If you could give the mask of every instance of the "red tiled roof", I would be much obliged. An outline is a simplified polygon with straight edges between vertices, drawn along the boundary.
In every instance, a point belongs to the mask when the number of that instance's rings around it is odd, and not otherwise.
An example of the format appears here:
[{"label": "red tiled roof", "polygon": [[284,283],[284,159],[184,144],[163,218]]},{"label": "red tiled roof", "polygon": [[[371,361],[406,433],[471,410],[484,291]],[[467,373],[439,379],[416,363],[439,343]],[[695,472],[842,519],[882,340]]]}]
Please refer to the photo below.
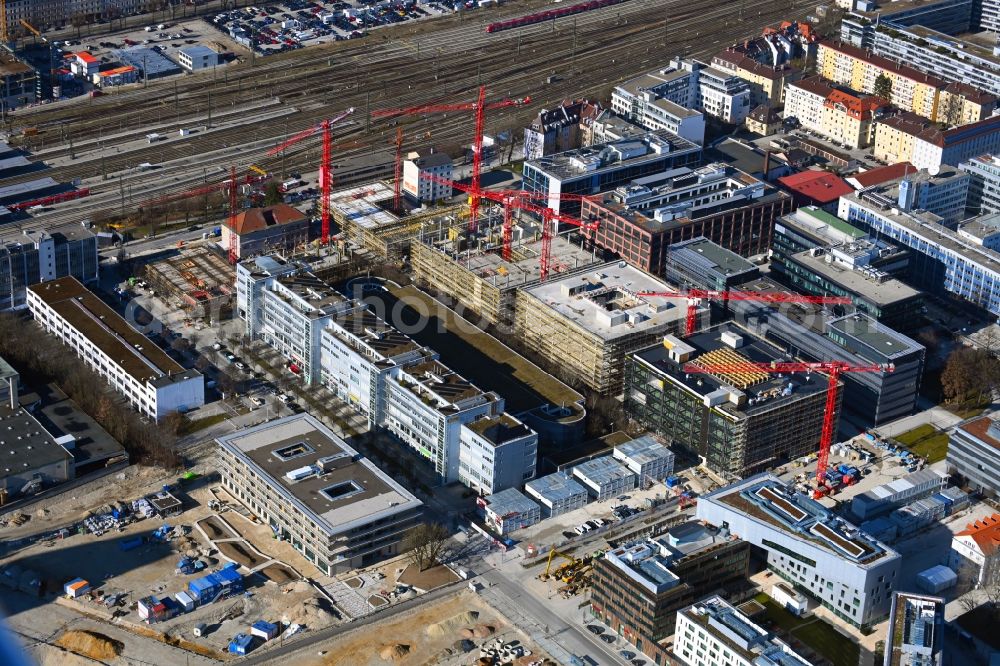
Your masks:
[{"label": "red tiled roof", "polygon": [[995,513],[972,523],[967,524],[966,529],[956,534],[956,536],[969,536],[974,540],[985,555],[990,555],[1000,547],[1000,514]]},{"label": "red tiled roof", "polygon": [[794,193],[822,204],[833,202],[840,197],[854,192],[853,188],[843,179],[831,173],[823,171],[808,170],[779,178],[778,182],[786,188]]},{"label": "red tiled roof", "polygon": [[846,113],[852,118],[861,119],[879,109],[889,106],[889,102],[877,97],[861,94],[819,76],[813,76],[788,84],[817,96],[825,98],[825,106],[831,108],[835,105],[839,104],[843,106]]},{"label": "red tiled roof", "polygon": [[869,187],[901,178],[909,173],[918,171],[913,165],[908,162],[901,162],[896,164],[880,167],[857,173],[848,179],[849,182],[853,181],[859,189],[864,189]]},{"label": "red tiled roof", "polygon": [[252,208],[238,214],[236,221],[237,234],[241,235],[262,230],[270,226],[281,225],[302,221],[307,217],[298,210],[287,204],[282,203],[264,208]]}]

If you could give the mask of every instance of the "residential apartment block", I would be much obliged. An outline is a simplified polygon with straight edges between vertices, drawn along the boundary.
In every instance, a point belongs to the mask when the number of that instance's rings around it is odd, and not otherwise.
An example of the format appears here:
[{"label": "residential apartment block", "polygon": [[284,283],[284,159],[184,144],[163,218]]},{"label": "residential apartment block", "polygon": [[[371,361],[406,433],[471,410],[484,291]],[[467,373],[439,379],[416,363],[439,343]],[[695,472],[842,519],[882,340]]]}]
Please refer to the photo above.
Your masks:
[{"label": "residential apartment block", "polygon": [[881,76],[888,77],[891,83],[890,102],[895,106],[934,122],[941,122],[958,125],[978,122],[990,117],[996,101],[995,97],[963,83],[949,83],[943,79],[909,66],[905,60],[898,62],[879,56],[851,44],[839,41],[825,39],[818,42],[816,66],[817,73],[824,78],[863,93],[874,94],[876,81]]},{"label": "residential apartment block", "polygon": [[453,175],[453,160],[448,154],[431,150],[423,154],[412,152],[408,153],[403,163],[403,178],[402,191],[410,198],[421,203],[430,203],[450,199],[453,193],[453,187],[436,179],[451,180]]},{"label": "residential apartment block", "polygon": [[598,246],[610,251],[637,267],[657,275],[662,275],[670,246],[699,237],[704,237],[744,257],[766,253],[769,247],[775,219],[791,211],[794,203],[789,195],[758,179],[727,165],[715,163],[697,168],[681,167],[643,178],[582,202],[581,218],[589,222],[598,222],[597,229],[582,232]]},{"label": "residential apartment block", "polygon": [[1000,115],[987,118],[983,120],[949,129],[945,129],[917,115],[905,112],[881,117],[876,123],[873,154],[876,159],[890,164],[903,161],[923,169],[938,169],[945,165],[956,166],[966,160],[983,154],[1000,152]]},{"label": "residential apartment block", "polygon": [[888,101],[868,95],[860,94],[815,75],[789,84],[786,89],[784,118],[796,118],[804,128],[812,131],[840,145],[854,149],[867,147],[874,138],[875,120],[885,112],[889,105]]},{"label": "residential apartment block", "polygon": [[722,528],[766,552],[768,567],[798,590],[819,601],[842,620],[861,628],[871,627],[889,615],[894,591],[899,582],[901,567],[901,556],[885,545],[869,537],[822,505],[803,494],[789,489],[774,475],[762,474],[701,495],[697,508],[697,518]]},{"label": "residential apartment block", "polygon": [[725,478],[738,478],[779,466],[814,450],[822,428],[827,380],[819,375],[793,374],[784,378],[764,372],[732,373],[696,373],[689,370],[688,363],[704,365],[777,361],[785,357],[779,349],[735,326],[720,326],[688,336],[683,341],[671,335],[665,336],[662,343],[629,355],[625,370],[624,408],[629,417],[651,431],[670,440],[674,448],[681,447],[693,455],[704,457],[707,467]]},{"label": "residential apartment block", "polygon": [[683,82],[688,82],[690,75],[686,73],[679,77],[669,77],[663,74],[649,73],[622,83],[612,91],[612,111],[647,130],[666,130],[699,145],[704,142],[705,124],[704,113],[682,105],[662,95],[674,89],[674,96],[679,99],[688,99],[690,95],[688,90],[678,84],[678,79]]},{"label": "residential apartment block", "polygon": [[784,102],[787,86],[802,77],[802,71],[784,63],[776,66],[759,62],[736,49],[730,48],[713,57],[711,65],[722,71],[735,75],[749,84],[751,92],[751,109],[765,103],[773,107],[781,106]]},{"label": "residential apartment block", "polygon": [[590,142],[584,142],[582,129],[597,118],[602,112],[601,104],[587,100],[564,100],[554,109],[542,109],[532,122],[524,131],[524,156],[526,160],[539,158],[544,156],[577,148]]},{"label": "residential apartment block", "polygon": [[219,465],[223,487],[280,536],[286,540],[325,576],[332,576],[366,566],[396,555],[407,532],[422,521],[422,503],[390,477],[348,445],[324,425],[307,413],[270,421],[216,439],[219,450]]},{"label": "residential apartment block", "polygon": [[204,404],[204,377],[195,370],[186,370],[135,328],[74,277],[69,276],[30,286],[27,291],[27,306],[37,323],[46,331],[73,349],[82,360],[128,400],[131,406],[145,416],[157,421],[171,413],[198,408]]},{"label": "residential apartment block", "polygon": [[809,666],[810,662],[799,655],[787,644],[740,612],[720,596],[712,596],[677,612],[673,653],[687,666],[763,666],[772,664],[783,666]]},{"label": "residential apartment block", "polygon": [[97,240],[94,234],[78,225],[73,225],[65,228],[46,231],[37,230],[18,232],[13,230],[0,235],[0,310],[19,309],[27,305],[27,288],[32,285],[71,275],[85,284],[98,280],[98,253]]},{"label": "residential apartment block", "polygon": [[636,137],[632,137],[555,154],[534,160],[526,160],[523,167],[522,188],[528,192],[546,196],[541,200],[556,212],[577,213],[580,209],[579,202],[563,201],[556,197],[561,194],[591,195],[610,190],[642,177],[661,173],[673,168],[699,164],[701,160],[701,147],[666,130],[658,130]]},{"label": "residential apartment block", "polygon": [[591,582],[591,610],[616,633],[658,663],[669,664],[666,640],[674,632],[677,612],[704,597],[725,590],[731,597],[740,589],[749,573],[750,545],[711,526],[705,526],[692,521],[671,528],[663,535],[655,539],[637,541],[608,550],[603,557],[595,561]]}]

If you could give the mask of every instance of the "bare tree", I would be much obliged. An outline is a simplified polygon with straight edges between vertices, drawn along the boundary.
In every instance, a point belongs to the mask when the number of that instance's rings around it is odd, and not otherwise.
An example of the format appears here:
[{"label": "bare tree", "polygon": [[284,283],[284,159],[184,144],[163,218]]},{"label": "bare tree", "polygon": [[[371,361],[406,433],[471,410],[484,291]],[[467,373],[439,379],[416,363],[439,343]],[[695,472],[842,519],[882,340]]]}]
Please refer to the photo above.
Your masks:
[{"label": "bare tree", "polygon": [[409,551],[410,560],[419,570],[423,571],[437,564],[442,553],[449,535],[445,527],[437,523],[423,523],[410,529],[402,540],[401,547],[404,551]]}]

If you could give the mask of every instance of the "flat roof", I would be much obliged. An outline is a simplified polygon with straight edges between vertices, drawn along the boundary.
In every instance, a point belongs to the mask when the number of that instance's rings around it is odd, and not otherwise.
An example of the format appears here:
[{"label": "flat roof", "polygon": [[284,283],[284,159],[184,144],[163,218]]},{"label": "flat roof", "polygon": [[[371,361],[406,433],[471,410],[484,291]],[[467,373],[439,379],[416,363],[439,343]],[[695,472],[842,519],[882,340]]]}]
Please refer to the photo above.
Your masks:
[{"label": "flat roof", "polygon": [[587,481],[599,486],[617,480],[635,476],[633,472],[629,470],[610,456],[603,456],[586,461],[573,467],[573,476],[579,476],[582,480]]},{"label": "flat roof", "polygon": [[528,481],[525,485],[525,489],[550,502],[554,503],[587,494],[587,490],[568,475],[562,472],[557,472]]},{"label": "flat roof", "polygon": [[156,50],[139,46],[130,48],[113,51],[112,55],[125,63],[143,72],[147,76],[152,77],[178,73],[184,70],[179,65]]},{"label": "flat roof", "polygon": [[862,532],[807,495],[787,486],[773,474],[763,473],[732,484],[703,495],[699,501],[725,505],[731,510],[744,515],[758,523],[771,527],[799,540],[825,549],[864,568],[886,556],[899,556],[896,552]]},{"label": "flat roof", "polygon": [[60,188],[70,189],[50,177],[44,177],[32,180],[0,187],[0,203],[15,203],[41,195],[41,193]]},{"label": "flat roof", "polygon": [[826,171],[814,170],[808,170],[779,178],[778,182],[793,192],[817,202],[824,203],[829,203],[838,199],[839,197],[854,191],[853,187],[837,175]]},{"label": "flat roof", "polygon": [[74,277],[68,276],[51,281],[29,286],[28,289],[49,306],[92,344],[103,351],[109,358],[140,383],[149,383],[157,387],[202,376],[196,370],[186,370],[149,339],[134,328],[129,323]]},{"label": "flat roof", "polygon": [[644,332],[661,330],[671,323],[686,319],[687,301],[684,297],[641,297],[634,295],[639,292],[675,292],[667,283],[624,262],[611,262],[595,268],[593,272],[582,273],[564,277],[553,277],[524,291],[561,316],[572,321],[587,332],[607,341]]},{"label": "flat roof", "polygon": [[883,325],[871,318],[858,315],[845,315],[845,316],[827,321],[827,328],[836,330],[846,336],[851,342],[859,343],[865,347],[858,347],[854,344],[849,344],[850,350],[869,359],[871,354],[865,355],[865,348],[877,351],[880,355],[890,359],[918,350],[922,350],[924,346],[910,338]]},{"label": "flat roof", "polygon": [[207,56],[218,56],[218,52],[213,49],[202,44],[197,44],[178,48],[178,52],[186,55],[192,59],[201,58]]},{"label": "flat roof", "polygon": [[[747,174],[762,173],[766,155],[764,151],[758,149],[756,145],[731,138],[727,138],[721,142],[713,146],[706,151],[706,160],[723,162]],[[787,163],[783,159],[772,153],[769,170]]]},{"label": "flat roof", "polygon": [[[264,482],[294,503],[329,536],[343,533],[403,512],[414,510],[422,506],[420,501],[324,425],[308,414],[297,414],[272,421],[217,438],[218,444],[238,458]],[[314,465],[315,472],[297,481],[291,480],[287,473]]]},{"label": "flat roof", "polygon": [[375,358],[388,359],[421,348],[412,339],[384,321],[367,308],[357,308],[345,314],[335,316],[333,322],[351,335],[345,335],[335,327],[328,326],[326,330],[356,350]]},{"label": "flat roof", "polygon": [[435,359],[428,359],[420,363],[407,366],[396,380],[402,386],[436,409],[443,412],[455,412],[456,404],[473,398],[480,397],[487,401],[499,397],[494,394],[485,392],[445,365]]},{"label": "flat roof", "polygon": [[527,497],[515,488],[508,488],[504,490],[490,495],[484,498],[488,509],[492,513],[502,518],[513,515],[518,515],[536,510],[540,511],[539,505],[535,502]]},{"label": "flat roof", "polygon": [[22,392],[20,396],[22,405],[38,405],[34,410],[33,414],[53,436],[58,438],[67,435],[72,435],[74,441],[71,453],[77,468],[89,467],[115,457],[122,456],[126,461],[128,456],[123,446],[53,384],[41,386],[33,386],[34,391],[26,394]]},{"label": "flat roof", "polygon": [[867,276],[860,271],[836,261],[829,263],[825,260],[832,255],[812,256],[810,249],[791,256],[795,262],[851,292],[855,293],[867,300],[879,305],[885,305],[921,297],[921,293],[897,279],[890,277],[881,281]]},{"label": "flat roof", "polygon": [[954,232],[940,223],[940,218],[935,214],[923,212],[905,213],[895,208],[896,204],[882,193],[867,191],[855,193],[842,197],[842,201],[847,201],[877,212],[879,216],[891,221],[915,235],[923,238],[932,246],[938,246],[949,250],[971,262],[991,271],[1000,272],[1000,254],[993,250],[967,242]]},{"label": "flat roof", "polygon": [[810,662],[804,659],[788,645],[779,639],[775,635],[754,622],[719,596],[715,596],[696,603],[677,612],[702,626],[718,641],[740,654],[750,663],[760,666],[809,666]]},{"label": "flat roof", "polygon": [[[305,314],[314,319],[332,314],[343,305],[349,303],[350,299],[345,297],[324,281],[309,271],[302,270],[298,272],[279,276],[276,283],[287,290],[299,301],[296,305],[301,309],[306,307]],[[275,289],[268,289],[265,293],[287,300],[289,294]]]},{"label": "flat roof", "polygon": [[[690,351],[688,363],[764,363],[791,360],[789,356],[772,344],[733,324],[721,324],[688,337],[682,341],[672,336],[666,337],[665,342],[635,353],[634,357],[667,376],[673,383],[684,387],[688,392],[701,397],[713,396],[717,403],[714,407],[736,418],[743,418],[800,400],[804,397],[825,392],[828,386],[827,378],[817,373],[792,373],[784,377],[762,372],[734,374],[694,373],[686,371],[684,363],[679,363],[670,358],[670,350],[666,345],[677,347],[683,343]],[[741,346],[734,349],[722,337],[740,337]]]},{"label": "flat roof", "polygon": [[668,257],[671,262],[687,265],[695,264],[711,268],[724,275],[730,276],[759,270],[756,265],[743,257],[703,237],[699,237],[694,239],[671,245],[668,249]]},{"label": "flat roof", "polygon": [[394,197],[394,191],[382,182],[373,182],[332,193],[330,199],[331,209],[348,221],[363,228],[372,229],[397,223],[401,218],[387,209]]},{"label": "flat roof", "polygon": [[511,441],[523,438],[534,433],[530,428],[514,417],[505,412],[497,416],[480,418],[465,424],[465,427],[479,435],[484,439],[495,446],[499,446]]},{"label": "flat roof", "polygon": [[647,434],[615,447],[615,453],[625,456],[630,460],[641,465],[646,464],[664,458],[673,458],[675,454],[659,438],[652,434]]},{"label": "flat roof", "polygon": [[[43,466],[64,461],[73,462],[73,456],[57,442],[28,411],[20,407],[12,408],[6,403],[1,403],[0,408],[0,485],[7,486],[4,482],[6,477],[13,476],[22,478]],[[15,493],[20,491],[20,487],[7,487],[8,492]]]},{"label": "flat roof", "polygon": [[777,222],[777,226],[786,225],[825,239],[831,244],[836,244],[848,239],[859,239],[867,237],[866,233],[820,208],[813,206],[802,206],[795,211],[783,217]]},{"label": "flat roof", "polygon": [[525,167],[531,166],[558,180],[570,180],[583,177],[596,178],[598,174],[608,171],[620,169],[624,165],[634,165],[663,158],[667,156],[701,151],[702,147],[666,130],[648,131],[641,136],[629,137],[606,143],[571,150],[526,161]]}]

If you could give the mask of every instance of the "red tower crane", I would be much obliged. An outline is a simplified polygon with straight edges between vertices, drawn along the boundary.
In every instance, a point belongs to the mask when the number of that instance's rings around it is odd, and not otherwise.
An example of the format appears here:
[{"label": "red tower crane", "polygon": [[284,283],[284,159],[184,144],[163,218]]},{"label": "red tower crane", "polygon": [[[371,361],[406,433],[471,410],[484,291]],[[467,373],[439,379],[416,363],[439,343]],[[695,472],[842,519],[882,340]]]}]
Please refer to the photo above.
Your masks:
[{"label": "red tower crane", "polygon": [[236,244],[237,228],[236,222],[238,213],[238,185],[236,175],[236,169],[235,165],[231,167],[231,175],[228,182],[229,188],[229,208],[228,225],[229,229],[228,256],[229,263],[233,265],[237,263],[238,257]]},{"label": "red tower crane", "polygon": [[318,124],[299,133],[268,151],[267,155],[272,156],[281,152],[290,146],[312,136],[318,132],[322,132],[323,150],[322,159],[319,169],[319,182],[321,190],[321,198],[320,203],[322,244],[326,245],[329,239],[330,223],[330,215],[329,211],[332,180],[332,171],[331,162],[332,158],[331,127],[355,111],[351,107],[332,118],[324,120]]},{"label": "red tower crane", "polygon": [[824,417],[821,433],[817,462],[815,497],[823,496],[826,485],[826,475],[830,449],[834,432],[834,418],[840,374],[850,372],[894,372],[893,364],[880,364],[854,365],[841,361],[805,362],[760,362],[704,364],[694,361],[684,364],[684,372],[713,374],[724,379],[725,375],[744,372],[785,373],[802,372],[810,373],[814,371],[827,373],[829,378],[826,394]]},{"label": "red tower crane", "polygon": [[690,336],[695,332],[696,322],[696,308],[698,301],[702,299],[728,301],[749,301],[766,303],[831,304],[850,304],[854,302],[848,297],[835,297],[802,295],[786,292],[756,292],[732,290],[726,291],[721,291],[697,289],[690,289],[677,292],[660,292],[646,291],[636,292],[641,297],[689,298],[686,319],[685,335]]},{"label": "red tower crane", "polygon": [[[553,222],[559,222],[589,230],[596,230],[598,222],[585,223],[581,220],[554,211],[548,207],[543,207],[532,202],[538,195],[522,190],[486,190],[463,184],[431,174],[424,174],[422,177],[447,185],[474,196],[501,203],[504,208],[504,218],[502,230],[503,238],[502,258],[508,262],[511,257],[512,213],[514,209],[528,210],[542,216],[542,246],[540,256],[540,279],[544,280],[547,276],[551,262],[551,240],[553,236],[552,229]],[[582,198],[582,195],[559,195],[568,198]]]},{"label": "red tower crane", "polygon": [[381,117],[462,111],[473,111],[475,115],[475,133],[473,147],[473,164],[471,181],[470,214],[469,231],[475,231],[478,223],[478,213],[480,196],[480,178],[482,163],[482,148],[485,119],[485,111],[530,104],[530,97],[519,99],[506,99],[496,102],[486,103],[486,86],[480,86],[477,101],[469,103],[425,105],[396,109],[375,110],[371,115]]},{"label": "red tower crane", "polygon": [[394,183],[394,210],[397,214],[401,213],[401,196],[402,174],[402,148],[404,135],[402,127],[397,127],[395,141]]}]

